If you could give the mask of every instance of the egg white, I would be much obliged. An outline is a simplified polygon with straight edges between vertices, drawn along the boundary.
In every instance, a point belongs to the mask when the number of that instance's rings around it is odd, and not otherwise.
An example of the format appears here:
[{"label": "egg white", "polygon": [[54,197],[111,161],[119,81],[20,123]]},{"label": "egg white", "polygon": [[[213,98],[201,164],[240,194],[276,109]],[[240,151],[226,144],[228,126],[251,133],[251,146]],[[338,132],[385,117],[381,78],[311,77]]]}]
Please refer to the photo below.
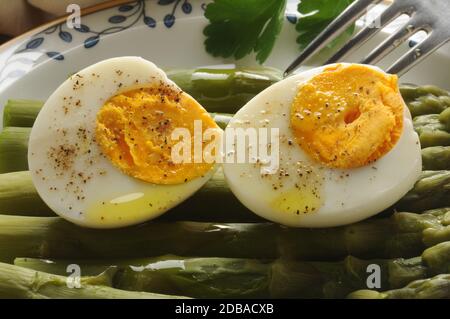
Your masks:
[{"label": "egg white", "polygon": [[[294,75],[268,88],[256,96],[236,114],[228,127],[259,128],[278,128],[280,133],[280,166],[288,176],[280,179],[277,174],[264,176],[260,175],[260,166],[249,163],[224,163],[224,173],[230,189],[244,205],[255,213],[268,220],[293,227],[332,227],[357,222],[378,213],[391,206],[410,190],[421,173],[421,156],[418,135],[414,132],[410,113],[405,104],[404,111],[404,125],[402,135],[392,150],[375,162],[367,166],[354,169],[334,169],[326,168],[310,159],[297,143],[290,129],[290,108],[299,86],[324,70],[325,66]],[[320,196],[323,202],[321,207],[313,212],[303,213],[300,207],[300,213],[296,213],[296,198],[300,199],[304,194],[296,189],[294,185],[303,181],[296,174],[296,165],[299,161],[319,172],[323,180]],[[286,204],[281,208],[273,203],[286,193],[292,191]],[[278,185],[278,180],[282,180],[282,186]],[[379,73],[383,71],[374,67]],[[288,206],[289,210],[284,209]]]},{"label": "egg white", "polygon": [[[49,98],[37,118],[31,133],[29,144],[28,162],[34,184],[39,194],[49,207],[62,217],[81,226],[95,228],[116,228],[140,223],[158,216],[185,200],[199,189],[212,175],[214,170],[203,176],[186,183],[175,185],[157,185],[138,180],[121,172],[103,155],[95,140],[96,115],[103,104],[113,96],[132,89],[165,83],[177,88],[175,84],[168,79],[164,72],[150,62],[138,57],[119,57],[100,62],[77,73],[64,82]],[[55,158],[48,156],[62,145],[78,145],[79,149],[69,169],[55,168]]]}]

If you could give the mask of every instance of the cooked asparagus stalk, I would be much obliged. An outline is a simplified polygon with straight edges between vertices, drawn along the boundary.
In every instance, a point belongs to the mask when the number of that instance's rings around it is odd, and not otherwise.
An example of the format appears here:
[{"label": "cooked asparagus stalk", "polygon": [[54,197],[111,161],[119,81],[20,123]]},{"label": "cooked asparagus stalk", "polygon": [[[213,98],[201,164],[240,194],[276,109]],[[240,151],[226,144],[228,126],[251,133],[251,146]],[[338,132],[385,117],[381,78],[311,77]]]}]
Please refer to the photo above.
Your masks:
[{"label": "cooked asparagus stalk", "polygon": [[450,131],[450,107],[440,113],[439,117],[439,121],[444,125],[447,131]]},{"label": "cooked asparagus stalk", "polygon": [[438,114],[445,110],[446,108],[450,107],[450,97],[448,92],[444,90],[437,87],[428,85],[422,86],[403,85],[400,89],[402,95],[410,110],[413,117],[428,114]]},{"label": "cooked asparagus stalk", "polygon": [[7,264],[0,263],[0,298],[27,299],[167,299],[180,298],[182,297],[171,296],[142,292],[134,292],[115,289],[107,286],[109,283],[106,274],[91,278],[87,278],[81,279],[81,288],[70,288],[66,277],[49,274]]},{"label": "cooked asparagus stalk", "polygon": [[[183,220],[198,221],[231,222],[257,222],[262,220],[251,212],[236,199],[227,186],[220,169],[206,185],[189,199],[163,216],[160,220],[171,221]],[[53,215],[50,209],[46,207],[38,195],[27,172],[17,172],[6,174],[0,174],[0,212],[6,215],[49,216]],[[418,212],[439,207],[450,206],[450,170],[442,171],[425,171],[413,188],[395,206],[398,210]],[[436,157],[432,161],[433,165],[441,160]],[[214,215],[210,212],[214,206]],[[13,208],[18,203],[17,210]],[[28,196],[23,199],[23,195]],[[218,201],[222,204],[217,205]]]},{"label": "cooked asparagus stalk", "polygon": [[426,96],[430,95],[435,96],[449,96],[449,92],[436,86],[430,85],[426,85],[420,86],[408,84],[404,84],[400,86],[400,90],[403,97],[407,102],[412,101],[422,96]]},{"label": "cooked asparagus stalk", "polygon": [[426,114],[428,115],[423,115],[415,117],[413,121],[414,129],[418,134],[420,134],[425,131],[433,131],[437,130],[446,131],[446,125],[440,122],[440,118],[439,120],[440,115],[438,114]]},{"label": "cooked asparagus stalk", "polygon": [[415,117],[413,122],[415,131],[419,134],[422,149],[423,148],[434,146],[445,146],[450,145],[450,134],[445,121],[447,121],[445,114],[442,117],[442,122],[440,114],[428,114]]},{"label": "cooked asparagus stalk", "polygon": [[37,116],[44,103],[40,101],[26,100],[9,100],[4,108],[3,119],[3,127],[32,127]]},{"label": "cooked asparagus stalk", "polygon": [[450,146],[450,133],[446,131],[440,130],[434,130],[424,129],[419,135],[421,146],[423,148],[435,146]]},{"label": "cooked asparagus stalk", "polygon": [[450,239],[449,213],[441,211],[427,214],[397,213],[388,218],[375,219],[341,227],[322,229],[300,229],[288,228],[274,224],[231,224],[184,222],[155,222],[135,227],[112,230],[83,229],[56,217],[34,217],[0,216],[0,261],[11,262],[18,256],[26,256],[32,258],[53,258],[57,259],[78,258],[133,258],[157,256],[172,254],[183,256],[209,256],[239,258],[266,258],[273,259],[284,257],[301,260],[339,260],[350,254],[359,258],[391,258],[402,257],[407,258],[419,255],[425,248]]},{"label": "cooked asparagus stalk", "polygon": [[431,278],[414,281],[403,288],[381,292],[370,290],[361,290],[351,293],[347,298],[356,299],[450,299],[450,274],[442,274]]},{"label": "cooked asparagus stalk", "polygon": [[30,130],[29,128],[12,127],[6,127],[0,134],[0,174],[4,173],[27,170],[28,168],[27,155]]},{"label": "cooked asparagus stalk", "polygon": [[276,69],[265,67],[263,68],[258,68],[216,69],[206,68],[179,70],[176,69],[167,71],[168,77],[176,83],[183,90],[191,95],[210,112],[221,112],[234,113],[247,103],[252,98],[266,88],[282,79],[282,72]]},{"label": "cooked asparagus stalk", "polygon": [[434,147],[430,147],[422,149],[422,164],[424,170],[450,170],[450,146],[436,146]]},{"label": "cooked asparagus stalk", "polygon": [[[177,83],[180,88],[190,94],[202,104],[208,111],[217,112],[235,113],[253,97],[266,88],[282,79],[282,71],[273,68],[263,67],[256,68],[240,68],[218,69],[210,68],[188,69],[174,69],[167,72],[170,79]],[[22,127],[32,127],[36,117],[44,103],[40,101],[26,100],[9,100],[5,106],[3,127],[11,126]]]},{"label": "cooked asparagus stalk", "polygon": [[397,208],[406,211],[418,212],[421,211],[450,205],[450,171],[443,170],[443,171],[423,171],[421,178],[417,181],[412,190],[407,193],[396,205]]},{"label": "cooked asparagus stalk", "polygon": [[134,260],[107,261],[103,260],[46,260],[23,258],[18,258],[14,261],[15,265],[40,271],[62,275],[67,275],[67,265],[78,264],[84,276],[94,276],[103,273],[112,267],[119,270],[111,277],[112,287],[119,289],[183,295],[196,298],[290,298],[342,298],[352,291],[367,287],[368,266],[374,264],[380,266],[381,290],[400,288],[415,280],[427,278],[435,274],[448,272],[450,265],[450,242],[445,242],[428,249],[419,257],[408,259],[401,258],[388,260],[362,260],[350,256],[339,262],[299,262],[280,259],[273,262],[253,259],[219,258],[187,258],[172,256]]},{"label": "cooked asparagus stalk", "polygon": [[[261,218],[254,214],[238,201],[226,185],[222,171],[218,170],[214,176],[193,196],[158,219],[166,221],[177,221],[181,220],[196,221],[235,222],[262,222]],[[32,182],[29,171],[23,171],[4,174],[0,174],[0,213],[4,215],[35,216],[48,217],[55,216],[54,212],[44,203],[38,194]],[[213,206],[214,208],[214,214],[210,213]]]},{"label": "cooked asparagus stalk", "polygon": [[[14,263],[27,268],[59,274],[64,274],[68,264],[78,264],[84,275],[97,275],[112,267],[116,267],[118,271],[115,276],[111,278],[112,286],[119,289],[184,295],[196,298],[334,298],[344,297],[352,291],[365,287],[366,269],[369,261],[364,261],[351,257],[339,262],[298,262],[280,259],[275,262],[253,259],[219,258],[184,258],[171,256],[140,260],[100,261],[85,261],[81,260],[59,261],[28,259],[16,259]],[[414,272],[408,271],[412,280],[424,277]],[[415,262],[415,268],[421,267],[420,262]],[[388,288],[386,277],[382,281]],[[414,268],[407,264],[407,270]],[[383,275],[389,273],[383,271]]]},{"label": "cooked asparagus stalk", "polygon": [[51,210],[40,198],[32,182],[31,176],[27,170],[22,172],[17,172],[2,174],[0,174],[0,212],[6,215],[13,214],[11,215],[40,216],[54,216],[54,214]]}]

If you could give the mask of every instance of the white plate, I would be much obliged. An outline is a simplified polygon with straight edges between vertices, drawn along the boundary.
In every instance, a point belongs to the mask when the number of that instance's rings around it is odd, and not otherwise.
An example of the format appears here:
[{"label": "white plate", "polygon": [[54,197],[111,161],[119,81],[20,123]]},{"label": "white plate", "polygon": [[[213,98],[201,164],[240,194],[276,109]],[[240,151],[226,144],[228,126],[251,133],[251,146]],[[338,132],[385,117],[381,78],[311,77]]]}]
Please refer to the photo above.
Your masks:
[{"label": "white plate", "polygon": [[[161,0],[157,1],[141,0],[131,2],[116,0],[106,6],[101,6],[91,9],[91,13],[82,17],[82,30],[69,29],[64,20],[43,27],[0,48],[0,105],[4,105],[6,100],[12,98],[25,98],[45,100],[57,86],[71,74],[91,64],[110,57],[129,55],[141,56],[152,61],[162,67],[188,67],[234,63],[242,65],[257,64],[252,56],[236,62],[229,59],[214,58],[205,51],[203,43],[204,37],[202,32],[207,22],[203,15],[207,1],[187,0]],[[434,84],[450,90],[450,74],[447,70],[450,60],[447,45],[402,78],[402,82],[421,84]],[[271,55],[266,64],[283,69],[300,53],[296,44],[295,17],[295,5],[290,4],[282,32]],[[381,33],[355,55],[346,60],[356,62],[396,27],[392,27]],[[405,44],[387,62],[391,62],[409,47]]]}]

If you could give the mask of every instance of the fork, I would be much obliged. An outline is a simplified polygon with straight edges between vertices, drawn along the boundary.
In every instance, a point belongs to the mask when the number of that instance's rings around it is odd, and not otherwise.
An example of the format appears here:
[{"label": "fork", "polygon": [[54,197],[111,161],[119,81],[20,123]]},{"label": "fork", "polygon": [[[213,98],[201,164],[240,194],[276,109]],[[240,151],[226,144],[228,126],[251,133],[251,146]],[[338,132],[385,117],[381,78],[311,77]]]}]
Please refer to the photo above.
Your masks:
[{"label": "fork", "polygon": [[[363,45],[384,27],[402,14],[410,15],[409,21],[372,51],[359,63],[368,64],[375,64],[382,59],[410,37],[420,31],[425,31],[428,35],[423,41],[417,44],[386,70],[387,73],[402,75],[450,40],[450,0],[396,0],[375,20],[378,24],[375,28],[373,23],[365,27],[346,43],[341,49],[325,62],[324,64],[335,63],[340,61]],[[285,71],[285,77],[290,74],[309,58],[318,52],[339,35],[358,19],[364,15],[369,7],[383,1],[381,0],[356,0],[321,32],[304,50],[299,56]]]}]

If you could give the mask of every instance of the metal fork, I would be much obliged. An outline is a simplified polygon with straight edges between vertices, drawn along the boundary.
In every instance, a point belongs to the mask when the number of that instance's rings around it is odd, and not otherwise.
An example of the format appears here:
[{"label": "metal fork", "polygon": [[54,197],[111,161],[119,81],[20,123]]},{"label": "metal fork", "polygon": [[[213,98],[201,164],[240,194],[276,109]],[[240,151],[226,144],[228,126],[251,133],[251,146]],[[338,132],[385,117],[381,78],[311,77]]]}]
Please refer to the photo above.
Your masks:
[{"label": "metal fork", "polygon": [[[380,24],[373,28],[373,24],[362,29],[324,64],[340,62],[346,56],[359,48],[383,28],[402,14],[410,15],[409,21],[396,32],[390,36],[364,58],[360,63],[367,64],[375,64],[414,34],[422,30],[428,33],[426,39],[419,43],[388,68],[385,72],[401,75],[405,73],[450,40],[450,0],[395,0],[375,21]],[[366,13],[369,6],[382,2],[382,0],[357,0],[342,13],[321,33],[308,45],[300,55],[285,71],[285,76],[290,74],[306,60],[318,52]]]}]

